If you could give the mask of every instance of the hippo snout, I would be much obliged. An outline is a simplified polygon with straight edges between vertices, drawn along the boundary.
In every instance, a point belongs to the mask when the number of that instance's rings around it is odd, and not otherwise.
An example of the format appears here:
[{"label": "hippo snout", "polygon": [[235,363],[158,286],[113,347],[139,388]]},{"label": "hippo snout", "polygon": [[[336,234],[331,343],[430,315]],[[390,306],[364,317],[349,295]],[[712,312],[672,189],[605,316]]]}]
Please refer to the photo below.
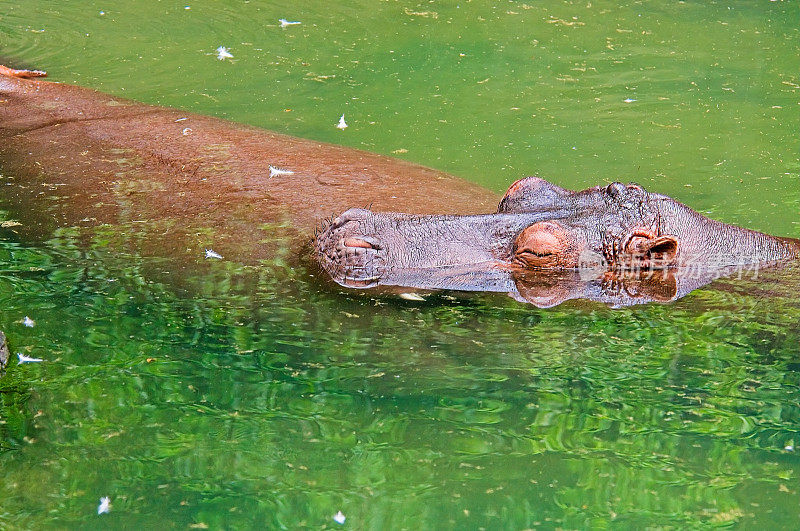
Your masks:
[{"label": "hippo snout", "polygon": [[338,283],[344,286],[354,288],[366,288],[376,286],[384,274],[386,265],[386,254],[383,244],[370,232],[372,212],[362,209],[350,209],[334,219],[316,235],[315,246],[319,262],[325,271]]}]

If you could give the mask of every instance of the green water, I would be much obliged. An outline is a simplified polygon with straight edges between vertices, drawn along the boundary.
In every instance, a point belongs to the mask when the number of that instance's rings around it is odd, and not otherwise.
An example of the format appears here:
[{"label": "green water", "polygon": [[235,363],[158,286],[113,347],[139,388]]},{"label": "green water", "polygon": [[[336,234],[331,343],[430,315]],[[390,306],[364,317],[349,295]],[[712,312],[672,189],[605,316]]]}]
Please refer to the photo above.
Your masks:
[{"label": "green water", "polygon": [[[12,348],[12,362],[0,382],[0,528],[178,528],[529,529],[757,527],[800,528],[800,486],[800,308],[798,275],[723,280],[674,303],[615,310],[579,301],[543,311],[499,295],[432,295],[422,302],[334,290],[279,255],[253,268],[224,261],[181,262],[137,253],[149,231],[132,227],[67,228],[28,242],[10,225],[0,227],[0,325]],[[536,173],[566,187],[579,188],[613,180],[636,181],[722,220],[789,236],[800,237],[800,73],[800,7],[794,2],[529,2],[343,2],[339,5],[315,2],[0,2],[0,55],[50,72],[52,78],[158,104],[177,106],[296,135],[387,153],[432,166],[500,191],[519,176]],[[111,513],[96,515],[102,496],[111,497]],[[16,352],[46,360],[17,366]],[[234,59],[217,61],[216,47],[228,46]],[[298,26],[278,28],[278,18],[302,21]],[[334,127],[343,112],[350,127],[342,132]],[[165,280],[179,267],[181,284]],[[342,526],[332,518],[339,510],[348,518]]]}]

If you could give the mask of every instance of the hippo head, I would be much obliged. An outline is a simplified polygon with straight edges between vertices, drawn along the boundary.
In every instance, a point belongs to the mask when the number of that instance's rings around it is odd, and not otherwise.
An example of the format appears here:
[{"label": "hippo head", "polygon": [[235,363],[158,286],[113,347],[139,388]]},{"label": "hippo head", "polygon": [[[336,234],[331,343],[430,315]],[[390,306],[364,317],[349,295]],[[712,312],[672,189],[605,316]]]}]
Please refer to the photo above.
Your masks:
[{"label": "hippo head", "polygon": [[319,262],[335,281],[344,286],[361,288],[383,285],[446,287],[448,277],[456,276],[460,279],[499,269],[517,272],[551,270],[647,270],[668,268],[676,264],[681,241],[664,226],[662,213],[668,208],[680,204],[665,196],[649,193],[638,185],[617,183],[576,192],[561,188],[540,178],[528,177],[513,184],[501,200],[496,213],[464,216],[422,216],[394,213],[380,213],[362,209],[350,209],[334,219],[317,234],[315,246]]}]

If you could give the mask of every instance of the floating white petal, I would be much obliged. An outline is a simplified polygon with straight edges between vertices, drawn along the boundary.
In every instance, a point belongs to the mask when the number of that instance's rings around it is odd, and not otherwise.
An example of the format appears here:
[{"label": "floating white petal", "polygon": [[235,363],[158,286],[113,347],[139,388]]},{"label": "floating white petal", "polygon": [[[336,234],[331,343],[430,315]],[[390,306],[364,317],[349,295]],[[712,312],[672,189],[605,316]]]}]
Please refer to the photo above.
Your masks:
[{"label": "floating white petal", "polygon": [[223,60],[233,58],[233,56],[226,47],[221,46],[216,49],[217,55],[218,60]]},{"label": "floating white petal", "polygon": [[100,503],[97,509],[97,513],[98,515],[110,512],[110,508],[111,506],[109,497],[103,497],[100,499]]}]

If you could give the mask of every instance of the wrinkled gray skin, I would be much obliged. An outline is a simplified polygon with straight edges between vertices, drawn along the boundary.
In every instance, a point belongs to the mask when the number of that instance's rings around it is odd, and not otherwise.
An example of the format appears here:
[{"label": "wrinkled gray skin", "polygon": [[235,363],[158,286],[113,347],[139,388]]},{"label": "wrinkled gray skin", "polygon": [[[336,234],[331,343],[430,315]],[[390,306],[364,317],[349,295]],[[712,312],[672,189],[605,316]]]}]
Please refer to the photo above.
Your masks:
[{"label": "wrinkled gray skin", "polygon": [[[564,189],[538,178],[530,177],[512,184],[494,214],[462,216],[419,216],[396,213],[380,213],[362,209],[350,209],[334,219],[316,235],[315,247],[319,263],[337,283],[349,287],[365,288],[380,285],[420,286],[459,289],[456,279],[492,277],[478,273],[494,270],[527,271],[602,269],[609,271],[698,267],[707,270],[797,258],[800,254],[800,242],[729,225],[707,218],[667,196],[647,192],[639,186],[617,183],[576,192]],[[480,280],[476,280],[464,289],[481,290]],[[458,271],[451,281],[442,271]]]}]

